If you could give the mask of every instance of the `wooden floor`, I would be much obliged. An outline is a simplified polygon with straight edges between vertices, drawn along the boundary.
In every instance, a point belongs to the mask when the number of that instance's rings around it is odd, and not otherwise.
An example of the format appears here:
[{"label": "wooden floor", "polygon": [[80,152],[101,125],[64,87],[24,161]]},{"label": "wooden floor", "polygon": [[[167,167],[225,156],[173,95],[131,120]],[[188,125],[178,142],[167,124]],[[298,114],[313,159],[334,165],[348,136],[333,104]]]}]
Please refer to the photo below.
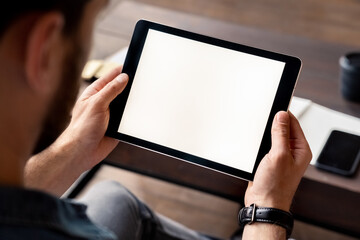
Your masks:
[{"label": "wooden floor", "polygon": [[235,23],[240,25],[259,28],[282,33],[307,37],[330,42],[347,44],[356,47],[360,47],[360,2],[357,0],[275,0],[270,1],[266,0],[183,0],[179,1],[169,0],[132,0],[140,2],[185,12]]},{"label": "wooden floor", "polygon": [[[241,206],[234,202],[215,196],[191,189],[138,174],[107,165],[103,165],[90,182],[78,196],[78,199],[93,185],[100,181],[107,180],[111,180],[118,181],[154,210],[192,229],[220,238],[227,239],[238,229],[237,220],[237,214]],[[318,240],[322,239],[331,240],[354,240],[354,238],[349,237],[327,230],[298,221],[296,221],[292,237],[299,240]]]},{"label": "wooden floor", "polygon": [[144,176],[109,166],[105,165],[98,173],[88,187],[97,182],[102,180],[111,179],[119,182],[128,188],[140,199],[148,205],[154,210],[174,220],[181,222],[187,226],[202,232],[206,232],[218,236],[230,236],[237,228],[237,213],[239,210],[239,205],[230,201],[194,190],[185,188],[149,177]]}]

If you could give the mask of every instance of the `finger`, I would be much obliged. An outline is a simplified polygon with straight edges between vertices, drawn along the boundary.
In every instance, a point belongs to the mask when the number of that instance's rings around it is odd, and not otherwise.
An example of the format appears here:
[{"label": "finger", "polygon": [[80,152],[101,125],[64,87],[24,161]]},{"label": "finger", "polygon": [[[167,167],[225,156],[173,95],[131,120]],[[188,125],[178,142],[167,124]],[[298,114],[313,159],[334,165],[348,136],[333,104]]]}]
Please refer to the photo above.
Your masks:
[{"label": "finger", "polygon": [[103,107],[108,108],[109,105],[111,101],[115,99],[115,97],[119,95],[124,89],[127,83],[129,78],[127,74],[122,73],[113,80],[114,81],[109,82],[106,86],[101,89],[96,97],[99,99],[100,103]]},{"label": "finger", "polygon": [[291,148],[292,148],[294,153],[296,154],[300,154],[299,157],[294,156],[296,161],[296,159],[305,159],[309,162],[311,160],[312,156],[311,150],[304,134],[301,127],[299,122],[296,118],[292,113],[289,113],[290,117],[290,128]]},{"label": "finger", "polygon": [[283,153],[289,150],[290,127],[290,120],[289,115],[287,112],[281,111],[276,114],[273,122],[271,134],[272,142],[272,151]]},{"label": "finger", "polygon": [[305,150],[309,149],[309,146],[305,136],[303,132],[299,122],[294,115],[291,112],[289,113],[290,117],[290,140],[291,138],[292,146],[290,146],[294,149],[305,149]]},{"label": "finger", "polygon": [[84,97],[89,97],[97,93],[102,89],[110,82],[122,72],[122,66],[119,66],[111,71],[111,72],[107,74],[95,81],[88,87],[86,89],[83,94]]},{"label": "finger", "polygon": [[293,114],[289,111],[290,121],[290,138],[292,139],[296,139],[305,140],[306,142],[305,136],[303,132],[299,122]]}]

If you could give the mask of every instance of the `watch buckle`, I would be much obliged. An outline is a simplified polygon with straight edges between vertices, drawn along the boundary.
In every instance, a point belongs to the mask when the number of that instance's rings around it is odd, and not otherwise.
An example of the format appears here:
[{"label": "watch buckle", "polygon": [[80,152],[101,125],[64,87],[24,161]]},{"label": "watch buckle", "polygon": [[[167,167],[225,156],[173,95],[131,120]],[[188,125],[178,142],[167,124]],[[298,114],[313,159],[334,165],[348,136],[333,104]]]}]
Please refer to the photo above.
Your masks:
[{"label": "watch buckle", "polygon": [[256,208],[257,207],[255,203],[251,204],[250,207],[252,207],[252,214],[251,221],[247,224],[251,225],[254,221],[255,220]]}]

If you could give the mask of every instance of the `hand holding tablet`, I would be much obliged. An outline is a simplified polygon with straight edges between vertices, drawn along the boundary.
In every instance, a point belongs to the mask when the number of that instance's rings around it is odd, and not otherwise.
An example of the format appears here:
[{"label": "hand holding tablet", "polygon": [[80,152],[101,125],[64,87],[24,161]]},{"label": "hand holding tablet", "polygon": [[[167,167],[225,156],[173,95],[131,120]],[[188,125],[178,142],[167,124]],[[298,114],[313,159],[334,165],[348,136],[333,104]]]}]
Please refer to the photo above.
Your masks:
[{"label": "hand holding tablet", "polygon": [[270,132],[271,124],[276,112],[287,109],[292,96],[301,66],[300,60],[293,57],[241,45],[145,21],[139,21],[135,29],[125,62],[123,71],[129,75],[129,82],[123,93],[116,98],[110,106],[110,120],[107,134],[123,141],[218,171],[248,180],[252,180],[260,161],[270,148]]}]

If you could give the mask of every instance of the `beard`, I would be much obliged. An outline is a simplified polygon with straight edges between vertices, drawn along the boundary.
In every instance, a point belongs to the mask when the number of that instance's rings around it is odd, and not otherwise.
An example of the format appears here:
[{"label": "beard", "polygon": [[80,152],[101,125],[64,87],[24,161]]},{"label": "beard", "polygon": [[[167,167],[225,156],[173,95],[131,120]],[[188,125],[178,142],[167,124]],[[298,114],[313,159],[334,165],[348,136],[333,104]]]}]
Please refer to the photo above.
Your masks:
[{"label": "beard", "polygon": [[44,121],[43,126],[33,152],[34,155],[42,151],[51,145],[59,136],[67,126],[69,123],[72,115],[70,115],[78,94],[80,85],[80,75],[87,55],[78,40],[73,40],[71,45],[64,58],[62,66],[63,71],[62,73],[60,85],[54,96],[53,100],[49,106],[49,109]]}]

